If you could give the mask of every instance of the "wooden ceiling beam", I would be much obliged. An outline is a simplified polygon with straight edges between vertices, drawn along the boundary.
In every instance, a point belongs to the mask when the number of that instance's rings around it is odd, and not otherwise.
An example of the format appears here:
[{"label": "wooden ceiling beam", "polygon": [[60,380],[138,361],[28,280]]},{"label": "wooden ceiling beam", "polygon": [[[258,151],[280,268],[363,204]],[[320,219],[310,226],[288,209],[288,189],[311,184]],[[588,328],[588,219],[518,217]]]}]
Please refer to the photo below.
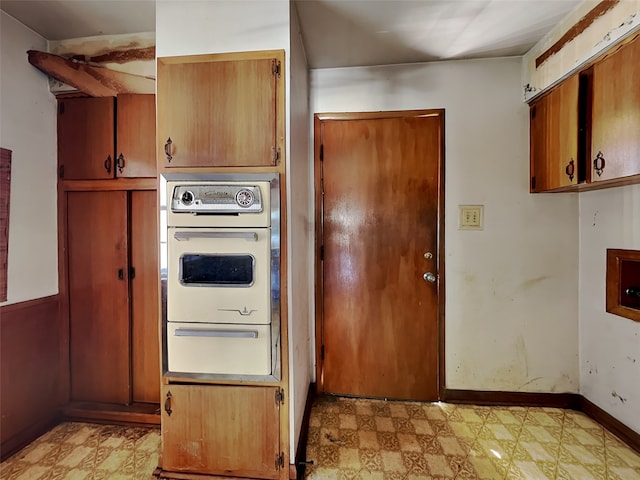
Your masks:
[{"label": "wooden ceiling beam", "polygon": [[60,56],[35,50],[28,50],[28,62],[44,73],[89,95],[95,97],[116,96],[120,93],[155,93],[155,81],[149,78],[117,71],[105,68],[72,61]]}]

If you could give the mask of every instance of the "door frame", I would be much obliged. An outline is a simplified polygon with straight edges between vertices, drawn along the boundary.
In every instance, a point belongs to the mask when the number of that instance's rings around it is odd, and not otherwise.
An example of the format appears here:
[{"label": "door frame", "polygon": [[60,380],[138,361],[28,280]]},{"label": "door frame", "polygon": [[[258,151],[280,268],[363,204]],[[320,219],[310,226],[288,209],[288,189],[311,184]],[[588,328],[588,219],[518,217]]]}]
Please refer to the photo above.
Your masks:
[{"label": "door frame", "polygon": [[322,253],[324,233],[323,228],[322,165],[322,125],[324,121],[339,120],[363,120],[401,117],[438,116],[440,120],[441,142],[440,148],[441,154],[438,160],[437,236],[437,268],[438,280],[437,285],[438,299],[437,303],[438,361],[437,371],[438,381],[438,399],[442,400],[445,393],[445,238],[445,120],[445,109],[418,110],[364,112],[314,113],[314,167],[315,235],[314,254],[315,276],[315,357],[316,389],[319,393],[324,391],[324,381],[323,377],[324,365],[323,344],[324,337],[323,326],[324,322],[323,301],[324,296],[323,279],[323,262]]}]

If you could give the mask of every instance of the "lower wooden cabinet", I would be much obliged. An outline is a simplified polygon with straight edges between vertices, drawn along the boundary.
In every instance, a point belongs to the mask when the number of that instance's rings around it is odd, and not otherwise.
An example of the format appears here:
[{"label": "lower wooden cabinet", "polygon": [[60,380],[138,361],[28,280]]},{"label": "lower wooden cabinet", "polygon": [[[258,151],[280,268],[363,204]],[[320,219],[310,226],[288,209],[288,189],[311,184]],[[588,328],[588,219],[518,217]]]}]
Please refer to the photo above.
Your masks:
[{"label": "lower wooden cabinet", "polygon": [[212,385],[188,385],[176,384],[162,386],[162,446],[161,467],[164,472],[177,472],[273,479],[280,478],[283,457],[280,448],[280,387]]},{"label": "lower wooden cabinet", "polygon": [[123,191],[68,191],[66,195],[67,251],[70,336],[71,401],[127,405],[136,402],[158,403],[160,394],[159,342],[157,332],[158,306],[158,256],[156,247],[157,217],[156,191]]}]

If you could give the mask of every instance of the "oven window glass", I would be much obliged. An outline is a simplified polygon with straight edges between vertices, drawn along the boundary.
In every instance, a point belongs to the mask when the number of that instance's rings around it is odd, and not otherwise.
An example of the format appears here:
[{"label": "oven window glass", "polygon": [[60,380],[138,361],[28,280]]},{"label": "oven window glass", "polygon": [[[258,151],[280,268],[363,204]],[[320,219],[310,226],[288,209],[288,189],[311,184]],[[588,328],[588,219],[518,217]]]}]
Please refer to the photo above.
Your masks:
[{"label": "oven window glass", "polygon": [[254,282],[254,266],[255,260],[253,256],[249,255],[220,255],[186,254],[181,257],[180,262],[180,282],[185,285],[233,286],[251,286]]}]

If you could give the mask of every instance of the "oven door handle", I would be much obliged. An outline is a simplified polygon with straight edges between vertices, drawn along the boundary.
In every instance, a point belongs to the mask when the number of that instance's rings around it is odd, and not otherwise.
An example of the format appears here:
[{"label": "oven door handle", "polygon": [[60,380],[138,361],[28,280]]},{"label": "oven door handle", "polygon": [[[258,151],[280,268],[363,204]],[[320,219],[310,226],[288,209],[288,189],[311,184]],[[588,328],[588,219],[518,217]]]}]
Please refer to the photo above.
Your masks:
[{"label": "oven door handle", "polygon": [[174,333],[174,336],[204,337],[242,338],[258,338],[258,331],[244,330],[233,330],[211,329],[201,329],[177,328]]},{"label": "oven door handle", "polygon": [[258,234],[255,232],[201,232],[179,231],[174,233],[174,238],[179,241],[184,241],[192,238],[203,239],[201,238],[212,239],[238,238],[252,241],[258,241]]}]

